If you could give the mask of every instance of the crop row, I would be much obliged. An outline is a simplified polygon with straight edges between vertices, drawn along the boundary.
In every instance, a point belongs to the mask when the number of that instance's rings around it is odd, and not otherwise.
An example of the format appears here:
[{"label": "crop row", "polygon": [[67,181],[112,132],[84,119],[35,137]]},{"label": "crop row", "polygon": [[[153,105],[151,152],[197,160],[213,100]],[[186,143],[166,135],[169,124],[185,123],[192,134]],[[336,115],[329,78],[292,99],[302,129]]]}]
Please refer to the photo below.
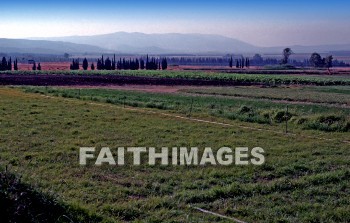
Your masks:
[{"label": "crop row", "polygon": [[314,76],[300,75],[256,74],[219,73],[195,71],[150,71],[146,70],[130,71],[84,71],[80,70],[78,71],[20,71],[0,72],[0,74],[30,75],[51,75],[96,76],[106,75],[107,76],[122,76],[145,77],[179,79],[194,80],[215,81],[219,81],[224,83],[241,84],[267,84],[271,85],[286,84],[309,85],[350,85],[350,78],[346,77],[332,76]]}]

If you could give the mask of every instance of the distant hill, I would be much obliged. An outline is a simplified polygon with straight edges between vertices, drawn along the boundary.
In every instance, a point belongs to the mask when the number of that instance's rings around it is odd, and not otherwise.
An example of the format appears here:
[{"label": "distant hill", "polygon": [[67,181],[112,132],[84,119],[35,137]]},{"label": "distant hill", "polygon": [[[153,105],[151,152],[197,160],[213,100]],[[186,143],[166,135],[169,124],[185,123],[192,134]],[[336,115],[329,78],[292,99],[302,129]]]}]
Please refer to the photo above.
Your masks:
[{"label": "distant hill", "polygon": [[109,52],[108,50],[95,46],[84,44],[78,44],[66,42],[58,41],[37,40],[15,39],[10,39],[0,38],[0,53],[25,53],[48,54],[53,54],[76,53],[94,53]]},{"label": "distant hill", "polygon": [[350,44],[336,44],[309,46],[293,45],[291,46],[260,47],[235,39],[218,35],[198,34],[181,34],[177,33],[159,34],[130,33],[124,32],[117,32],[109,34],[88,36],[74,36],[45,38],[37,37],[30,40],[16,39],[0,39],[0,52],[43,53],[53,54],[72,53],[113,53],[136,54],[185,54],[198,55],[203,54],[207,55],[240,54],[253,54],[257,53],[264,54],[271,54],[281,55],[283,48],[290,47],[297,54],[309,54],[316,52],[326,54],[334,52],[346,52],[350,51]]},{"label": "distant hill", "polygon": [[37,39],[42,39],[68,42],[93,45],[110,50],[128,53],[155,53],[159,54],[166,53],[191,53],[189,54],[198,53],[209,54],[218,53],[251,53],[259,51],[259,47],[249,44],[239,40],[218,35],[196,34],[180,34],[176,33],[162,34],[154,34],[134,33],[118,32],[104,35],[84,36],[56,37],[54,38],[34,38]]}]

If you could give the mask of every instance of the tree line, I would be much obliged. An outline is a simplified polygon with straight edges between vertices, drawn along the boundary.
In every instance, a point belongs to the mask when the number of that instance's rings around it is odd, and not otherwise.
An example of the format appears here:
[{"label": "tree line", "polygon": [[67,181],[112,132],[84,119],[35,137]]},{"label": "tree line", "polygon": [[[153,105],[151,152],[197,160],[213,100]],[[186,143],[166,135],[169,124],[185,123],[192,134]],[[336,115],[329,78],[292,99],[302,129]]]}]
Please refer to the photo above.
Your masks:
[{"label": "tree line", "polygon": [[[12,66],[12,61],[11,56],[8,60],[4,57],[3,57],[0,64],[0,71],[4,71],[9,70],[11,71],[12,69],[16,71],[17,69],[18,71],[18,62],[17,58],[13,61],[13,65]],[[32,70],[41,70],[41,65],[39,62],[37,66],[35,62],[33,62]]]},{"label": "tree line", "polygon": [[[319,53],[312,53],[309,58],[302,60],[291,59],[288,57],[294,53],[290,48],[285,48],[282,53],[282,59],[272,58],[264,58],[259,54],[255,54],[252,58],[239,56],[227,55],[223,57],[168,57],[160,58],[145,56],[147,57],[131,58],[120,58],[116,60],[115,54],[111,59],[107,56],[106,60],[102,54],[102,57],[97,59],[97,63],[90,62],[85,58],[81,65],[79,59],[73,59],[70,65],[70,70],[79,70],[80,66],[86,71],[90,66],[90,70],[140,70],[165,70],[168,68],[168,64],[175,65],[220,65],[239,68],[248,68],[252,66],[279,65],[288,64],[297,67],[311,67],[320,68],[341,67],[349,67],[350,65],[344,62],[345,61],[334,60],[332,54],[323,58]],[[7,58],[4,56],[0,62],[0,71],[13,70],[18,70],[18,64],[17,57],[13,62],[11,57]],[[36,64],[34,60],[33,62],[32,70],[41,70],[42,68],[40,63]]]},{"label": "tree line", "polygon": [[[231,67],[232,62],[232,67],[241,68],[243,64],[244,66],[242,67],[258,66],[275,65],[279,65],[288,64],[297,67],[305,67],[314,66],[309,57],[301,60],[294,59],[286,58],[283,53],[281,58],[264,57],[260,54],[256,54],[252,57],[245,57],[242,55],[237,55],[231,54],[233,55],[227,55],[220,57],[201,57],[197,56],[175,57],[167,57],[168,64],[175,66],[180,65],[205,66],[227,66]],[[349,67],[350,65],[344,62],[345,61],[341,61],[334,59],[332,63],[334,67]],[[242,62],[242,56],[244,59],[248,58],[249,62],[248,61],[248,66],[246,66],[246,61]]]},{"label": "tree line", "polygon": [[[241,68],[241,69],[245,67],[249,68],[250,66],[250,60],[249,58],[245,58],[243,57],[239,59],[234,60],[236,61],[236,68]],[[229,67],[231,67],[232,69],[233,65],[233,57],[231,56],[229,60]]]},{"label": "tree line", "polygon": [[324,58],[321,57],[321,55],[315,52],[312,54],[311,55],[309,60],[310,62],[310,64],[316,68],[320,68],[324,67],[329,69],[329,68],[333,66],[333,57],[334,56],[330,55]]},{"label": "tree line", "polygon": [[8,60],[4,57],[3,57],[1,62],[0,65],[0,71],[13,70],[11,69],[18,70],[18,62],[16,58],[14,62],[13,63],[13,67],[12,65],[12,61],[11,56]]},{"label": "tree line", "polygon": [[[249,65],[254,66],[277,65],[286,65],[288,64],[297,67],[309,67],[311,66],[317,68],[343,67],[349,67],[350,65],[344,62],[345,61],[334,60],[332,55],[327,56],[323,58],[321,56],[319,53],[312,53],[310,57],[306,59],[302,60],[289,59],[290,55],[294,52],[289,48],[284,50],[283,49],[282,58],[281,60],[280,60],[276,58],[263,58],[260,54],[256,54],[250,59],[249,60]],[[229,65],[231,68],[231,63],[229,60]]]},{"label": "tree line", "polygon": [[33,63],[32,70],[41,70],[41,65],[39,62],[37,66],[35,60]]},{"label": "tree line", "polygon": [[[91,63],[90,68],[91,70],[95,70],[95,68],[98,70],[137,70],[141,69],[152,70],[166,70],[168,66],[167,58],[158,58],[152,57],[150,58],[147,54],[146,58],[140,57],[142,58],[138,58],[130,59],[120,58],[116,62],[115,54],[111,60],[108,56],[105,60],[103,55],[97,59],[96,68],[93,62]],[[79,63],[79,59],[73,59],[70,65],[70,70],[79,70],[80,66]],[[87,58],[84,58],[82,65],[83,70],[88,70],[89,64]]]}]

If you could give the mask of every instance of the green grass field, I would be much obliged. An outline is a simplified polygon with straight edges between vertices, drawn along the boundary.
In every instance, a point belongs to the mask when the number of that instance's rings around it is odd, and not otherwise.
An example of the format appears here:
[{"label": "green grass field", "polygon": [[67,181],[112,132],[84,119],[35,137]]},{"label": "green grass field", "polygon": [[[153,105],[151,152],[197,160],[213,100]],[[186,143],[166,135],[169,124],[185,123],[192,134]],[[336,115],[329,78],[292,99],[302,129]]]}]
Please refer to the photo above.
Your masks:
[{"label": "green grass field", "polygon": [[[1,87],[0,92],[0,160],[1,168],[22,177],[22,181],[44,194],[51,195],[69,209],[84,212],[78,220],[85,222],[232,222],[226,219],[198,211],[192,207],[197,207],[248,222],[350,222],[350,153],[348,140],[350,133],[341,131],[329,132],[314,130],[307,130],[290,120],[291,134],[284,134],[283,124],[275,122],[262,124],[241,118],[232,118],[222,115],[218,111],[237,113],[244,105],[261,114],[265,111],[281,110],[285,109],[285,104],[276,103],[254,99],[237,99],[185,94],[167,95],[100,89],[13,88]],[[258,146],[266,150],[266,163],[261,166],[193,166],[179,167],[143,164],[139,166],[95,166],[90,163],[85,168],[78,164],[80,146],[91,146],[99,148],[107,146],[112,149],[121,146],[178,146],[197,146],[201,148],[208,146],[217,149],[223,146],[233,147],[246,146],[250,148]],[[332,108],[320,105],[292,104],[289,110],[295,114],[295,118],[336,114],[347,119],[349,115],[349,109]],[[194,98],[192,118],[228,123],[230,126],[212,123],[205,123],[189,118],[179,118],[175,116],[188,117],[191,100]],[[348,89],[342,89],[343,94],[348,94]]]},{"label": "green grass field", "polygon": [[[129,105],[127,106],[164,110],[188,116],[203,117],[212,116],[226,119],[257,123],[284,128],[284,121],[288,120],[289,128],[297,131],[301,129],[311,129],[320,130],[328,132],[345,132],[350,131],[350,108],[342,105],[349,102],[349,94],[343,86],[332,87],[324,86],[325,90],[337,89],[337,93],[330,92],[322,94],[327,96],[320,95],[320,87],[286,88],[287,87],[270,88],[248,87],[227,87],[183,89],[175,94],[168,94],[137,92],[106,89],[53,88],[41,87],[24,87],[26,92],[32,92],[55,96],[59,96],[84,100],[96,101],[119,105]],[[333,105],[335,100],[339,100],[338,106]],[[237,97],[237,91],[242,96],[244,98]],[[280,103],[287,98],[287,103]],[[232,97],[221,97],[223,96],[234,96]],[[288,115],[286,110],[288,105]],[[272,99],[273,101],[263,99]]]},{"label": "green grass field", "polygon": [[295,102],[305,102],[325,104],[332,104],[345,105],[350,106],[350,88],[346,86],[307,86],[291,87],[287,86],[281,87],[264,87],[266,88],[258,87],[238,87],[240,86],[232,88],[222,87],[195,89],[186,89],[182,92],[190,93],[208,95],[227,96],[242,97],[258,99],[266,99]]}]

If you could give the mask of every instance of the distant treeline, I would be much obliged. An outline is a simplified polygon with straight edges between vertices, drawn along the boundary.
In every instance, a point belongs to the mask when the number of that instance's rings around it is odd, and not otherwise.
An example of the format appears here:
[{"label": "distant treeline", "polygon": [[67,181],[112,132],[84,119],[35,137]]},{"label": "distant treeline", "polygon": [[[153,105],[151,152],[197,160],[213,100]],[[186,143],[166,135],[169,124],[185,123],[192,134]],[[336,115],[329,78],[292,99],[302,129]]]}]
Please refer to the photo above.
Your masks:
[{"label": "distant treeline", "polygon": [[[80,65],[84,70],[89,68],[92,70],[96,69],[99,70],[134,70],[143,69],[152,70],[161,69],[165,70],[170,65],[216,66],[227,66],[239,68],[254,66],[281,65],[281,59],[273,57],[265,56],[258,54],[248,57],[241,55],[207,56],[174,56],[168,55],[162,58],[157,56],[153,57],[145,56],[119,56],[119,60],[113,55],[109,54],[106,59],[103,57],[97,58],[91,55],[89,59],[83,60],[83,64],[79,64],[79,59],[71,59],[77,56],[67,54],[59,55],[24,54],[11,55],[14,60],[7,54],[0,53],[0,58],[2,57],[0,64],[0,70],[14,70],[18,69],[18,62],[23,63],[33,64],[32,70],[40,70],[42,66],[34,64],[36,61],[45,62],[72,62],[70,69],[79,69]],[[350,67],[350,64],[340,60],[330,60],[329,56],[324,58],[320,57],[318,53],[314,53],[308,58],[299,60],[291,58],[287,59],[287,64],[297,67],[327,67],[329,64],[332,67]]]},{"label": "distant treeline", "polygon": [[[325,67],[327,68],[332,67],[349,67],[350,65],[350,64],[343,62],[345,61],[333,60],[333,56],[330,55],[324,58],[323,58],[316,52],[311,54],[310,58],[300,61],[292,59],[288,59],[286,62],[290,65],[297,67],[314,67],[318,68]],[[268,58],[264,59],[260,54],[255,54],[251,60],[251,65],[254,66],[276,65],[277,65],[281,64],[281,60]]]},{"label": "distant treeline", "polygon": [[4,57],[3,57],[0,64],[0,71],[12,70],[12,67],[14,70],[18,70],[17,59],[15,59],[14,63],[13,61],[13,66],[12,65],[12,61],[11,56],[8,60]]},{"label": "distant treeline", "polygon": [[[275,58],[263,57],[259,54],[256,54],[252,57],[235,56],[213,57],[168,57],[168,61],[169,65],[177,65],[212,66],[231,66],[231,57],[232,59],[232,67],[241,67],[242,64],[245,67],[254,66],[278,65],[282,64],[281,63],[281,59]],[[289,59],[287,63],[296,67],[307,67],[314,66],[313,62],[309,59],[299,60]],[[336,60],[332,60],[333,67],[349,67],[349,64],[342,61]],[[246,63],[248,58],[248,66]]]},{"label": "distant treeline", "polygon": [[71,60],[70,55],[68,54],[57,55],[53,54],[40,54],[32,53],[34,54],[26,53],[0,53],[0,57],[2,58],[3,57],[10,58],[8,57],[17,58],[18,62],[21,63],[28,63],[29,59],[31,61],[50,62],[70,62]]},{"label": "distant treeline", "polygon": [[[116,60],[115,54],[111,60],[108,56],[105,60],[103,54],[102,57],[97,59],[96,68],[93,62],[91,63],[90,68],[91,70],[95,70],[95,68],[98,70],[137,70],[141,69],[152,70],[166,70],[168,66],[167,58],[159,58],[151,57],[150,59],[148,55],[144,59],[143,57],[130,59],[120,58],[117,62]],[[79,59],[73,59],[69,69],[73,70],[77,70],[80,68]],[[85,57],[82,64],[82,69],[87,70],[89,66],[88,60]]]},{"label": "distant treeline", "polygon": [[[11,56],[8,60],[4,57],[3,57],[0,64],[0,71],[14,70],[18,70],[18,62],[17,58],[13,61],[13,65],[12,66],[12,61]],[[39,62],[37,66],[34,60],[32,63],[32,65],[33,63],[32,70],[41,70],[41,65]]]}]

